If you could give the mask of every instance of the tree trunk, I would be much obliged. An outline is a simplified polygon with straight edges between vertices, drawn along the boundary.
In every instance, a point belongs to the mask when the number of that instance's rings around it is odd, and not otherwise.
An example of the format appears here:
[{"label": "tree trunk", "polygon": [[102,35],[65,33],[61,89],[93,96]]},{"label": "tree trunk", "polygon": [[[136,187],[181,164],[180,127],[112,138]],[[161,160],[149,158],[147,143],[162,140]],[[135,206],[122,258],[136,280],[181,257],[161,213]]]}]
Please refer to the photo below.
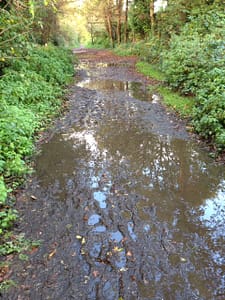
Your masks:
[{"label": "tree trunk", "polygon": [[113,32],[112,25],[111,16],[109,12],[108,11],[106,18],[108,30],[108,32],[110,40],[111,46],[114,47]]},{"label": "tree trunk", "polygon": [[117,41],[119,45],[121,42],[121,18],[122,12],[123,0],[118,0],[117,5],[118,16],[117,23]]},{"label": "tree trunk", "polygon": [[124,42],[127,43],[128,39],[128,0],[124,0],[126,1],[125,12],[125,16],[124,31]]},{"label": "tree trunk", "polygon": [[149,5],[150,11],[149,10],[150,15],[151,29],[152,34],[154,34],[155,21],[154,18],[154,0],[150,0],[150,7]]},{"label": "tree trunk", "polygon": [[111,8],[112,9],[111,1],[109,0],[107,1],[107,5],[105,9],[105,16],[108,30],[107,30],[109,35],[111,46],[114,47],[113,31],[112,24]]}]

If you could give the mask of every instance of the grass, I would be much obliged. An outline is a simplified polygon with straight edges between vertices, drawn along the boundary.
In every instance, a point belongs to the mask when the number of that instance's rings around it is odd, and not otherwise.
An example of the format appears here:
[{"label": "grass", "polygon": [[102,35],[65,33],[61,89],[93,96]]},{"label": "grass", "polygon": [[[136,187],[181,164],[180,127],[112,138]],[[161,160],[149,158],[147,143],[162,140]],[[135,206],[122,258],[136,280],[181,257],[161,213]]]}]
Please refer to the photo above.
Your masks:
[{"label": "grass", "polygon": [[156,88],[159,93],[162,97],[162,100],[164,104],[175,111],[182,117],[191,117],[194,105],[194,98],[190,97],[182,96],[176,92],[172,91],[170,88],[163,86],[164,76],[164,75],[161,71],[157,69],[157,67],[146,62],[139,61],[136,65],[136,67],[138,71],[146,76],[150,77],[157,80],[161,82]]},{"label": "grass", "polygon": [[195,102],[193,97],[190,97],[182,96],[168,88],[163,86],[159,86],[158,89],[158,90],[160,94],[163,98],[163,103],[177,112],[182,117],[191,117],[192,115],[192,113]]},{"label": "grass", "polygon": [[138,63],[137,61],[136,67],[138,71],[146,76],[153,78],[160,81],[164,81],[164,74],[156,68],[157,67],[146,62],[139,61]]}]

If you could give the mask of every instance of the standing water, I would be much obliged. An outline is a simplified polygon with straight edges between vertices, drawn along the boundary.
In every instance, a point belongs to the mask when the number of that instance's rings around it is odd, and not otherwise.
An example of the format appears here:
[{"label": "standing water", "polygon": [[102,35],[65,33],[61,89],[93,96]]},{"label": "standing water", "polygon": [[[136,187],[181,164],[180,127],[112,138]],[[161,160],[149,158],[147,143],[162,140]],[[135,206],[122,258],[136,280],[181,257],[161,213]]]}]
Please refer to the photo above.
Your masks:
[{"label": "standing water", "polygon": [[[183,124],[174,119],[159,103],[159,96],[148,93],[146,79],[134,72],[133,65],[134,61],[130,58],[118,58],[104,51],[84,51],[80,55],[80,82],[71,89],[68,113],[56,123],[52,139],[41,146],[41,152],[36,159],[36,173],[19,201],[18,206],[23,215],[23,224],[19,227],[29,238],[41,240],[41,245],[37,251],[30,254],[29,262],[15,261],[15,270],[12,277],[19,285],[8,293],[5,299],[76,299],[133,300],[137,299],[166,300],[217,300],[225,298],[225,250],[224,246],[225,194],[225,177],[224,166],[217,164],[209,158],[206,152],[190,139]],[[30,200],[31,195],[35,195],[35,201]]]}]

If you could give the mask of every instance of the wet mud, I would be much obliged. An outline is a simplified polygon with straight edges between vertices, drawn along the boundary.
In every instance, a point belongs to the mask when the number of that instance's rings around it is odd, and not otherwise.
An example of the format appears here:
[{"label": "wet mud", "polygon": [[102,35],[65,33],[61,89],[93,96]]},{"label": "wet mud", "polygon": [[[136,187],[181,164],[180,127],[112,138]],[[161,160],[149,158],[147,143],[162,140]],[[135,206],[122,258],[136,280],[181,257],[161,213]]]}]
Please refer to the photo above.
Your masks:
[{"label": "wet mud", "polygon": [[224,166],[215,163],[208,157],[207,153],[192,141],[185,129],[185,124],[177,120],[162,107],[159,95],[149,94],[147,86],[156,83],[135,72],[134,68],[135,58],[120,58],[106,51],[82,50],[77,54],[80,60],[78,76],[78,83],[71,87],[68,105],[68,111],[56,124],[51,134],[51,139],[41,145],[40,151],[35,160],[35,173],[24,190],[18,197],[17,205],[22,217],[18,230],[25,233],[26,237],[42,241],[40,247],[29,255],[28,262],[14,258],[12,278],[18,285],[2,296],[2,299],[59,300],[63,299],[142,300],[222,300],[225,296],[225,251],[224,247],[225,193]]}]

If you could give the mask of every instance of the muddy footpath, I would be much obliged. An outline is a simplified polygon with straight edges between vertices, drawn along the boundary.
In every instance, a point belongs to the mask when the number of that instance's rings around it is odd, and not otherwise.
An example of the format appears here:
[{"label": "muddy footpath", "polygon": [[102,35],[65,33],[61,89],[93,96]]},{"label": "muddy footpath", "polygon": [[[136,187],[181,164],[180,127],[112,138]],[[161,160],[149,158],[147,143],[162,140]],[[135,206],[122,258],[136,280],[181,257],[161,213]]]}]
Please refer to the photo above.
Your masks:
[{"label": "muddy footpath", "polygon": [[220,165],[209,158],[207,152],[188,136],[184,122],[179,121],[161,105],[159,95],[149,92],[147,87],[158,83],[134,71],[135,58],[118,57],[108,51],[79,49],[74,51],[80,62],[76,82],[70,89],[68,98],[68,110],[55,124],[48,137],[39,146],[40,150],[35,159],[35,172],[17,198],[17,207],[21,216],[21,220],[16,230],[25,234],[26,238],[40,241],[40,245],[36,250],[29,253],[28,260],[22,260],[17,257],[13,258],[11,278],[17,285],[0,297],[5,300],[67,300],[71,299],[92,300],[225,300],[225,174],[224,165]]}]

